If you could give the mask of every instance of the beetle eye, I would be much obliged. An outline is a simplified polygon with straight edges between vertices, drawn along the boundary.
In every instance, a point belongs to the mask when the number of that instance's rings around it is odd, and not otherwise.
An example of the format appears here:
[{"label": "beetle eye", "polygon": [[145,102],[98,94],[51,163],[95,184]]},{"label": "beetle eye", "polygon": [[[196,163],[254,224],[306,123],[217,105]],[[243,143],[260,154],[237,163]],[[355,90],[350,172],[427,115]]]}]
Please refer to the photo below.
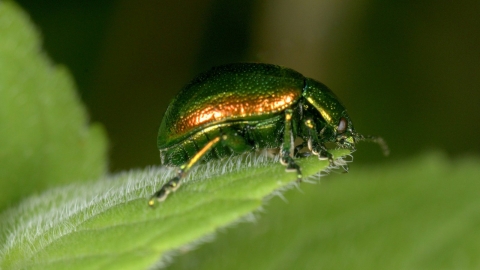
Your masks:
[{"label": "beetle eye", "polygon": [[343,117],[341,117],[337,129],[337,133],[339,133],[340,134],[345,132],[347,128],[347,120]]}]

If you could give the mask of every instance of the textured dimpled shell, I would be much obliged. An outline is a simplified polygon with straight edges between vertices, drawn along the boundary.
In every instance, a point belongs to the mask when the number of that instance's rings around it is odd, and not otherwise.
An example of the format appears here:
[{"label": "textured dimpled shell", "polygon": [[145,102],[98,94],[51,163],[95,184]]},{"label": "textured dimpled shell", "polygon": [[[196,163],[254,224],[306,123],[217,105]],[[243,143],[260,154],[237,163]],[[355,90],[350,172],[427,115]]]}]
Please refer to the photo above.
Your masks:
[{"label": "textured dimpled shell", "polygon": [[240,63],[217,67],[199,76],[182,89],[169,106],[160,126],[158,141],[158,145],[160,149],[167,147],[204,128],[228,121],[241,120],[245,121],[260,116],[267,116],[282,111],[294,104],[301,96],[304,83],[304,77],[296,71],[278,66],[266,64],[258,64]]}]

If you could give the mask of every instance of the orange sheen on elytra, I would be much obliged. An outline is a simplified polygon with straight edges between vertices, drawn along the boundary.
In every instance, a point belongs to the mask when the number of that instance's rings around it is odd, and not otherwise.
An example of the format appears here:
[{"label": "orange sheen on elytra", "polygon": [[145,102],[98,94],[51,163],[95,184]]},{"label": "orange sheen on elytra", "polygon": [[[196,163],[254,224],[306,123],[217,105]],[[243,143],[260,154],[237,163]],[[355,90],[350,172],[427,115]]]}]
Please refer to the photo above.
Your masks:
[{"label": "orange sheen on elytra", "polygon": [[206,124],[224,120],[278,112],[283,110],[288,107],[291,106],[292,102],[298,99],[301,93],[297,92],[284,89],[284,93],[280,93],[276,95],[266,96],[261,93],[249,96],[230,93],[233,95],[220,95],[216,98],[212,98],[211,101],[215,101],[210,104],[205,104],[201,110],[195,109],[190,110],[175,124],[177,132],[187,132],[198,127]]}]

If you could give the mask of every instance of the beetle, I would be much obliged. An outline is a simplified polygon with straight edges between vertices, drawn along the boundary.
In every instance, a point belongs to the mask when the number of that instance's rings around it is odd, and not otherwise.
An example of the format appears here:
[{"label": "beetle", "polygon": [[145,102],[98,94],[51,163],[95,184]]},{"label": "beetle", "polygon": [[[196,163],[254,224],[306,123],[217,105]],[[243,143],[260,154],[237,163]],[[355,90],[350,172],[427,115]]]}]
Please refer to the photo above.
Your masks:
[{"label": "beetle", "polygon": [[[355,150],[355,143],[363,140],[374,141],[382,146],[386,155],[389,149],[381,137],[364,136],[356,132],[344,106],[329,88],[320,82],[306,77],[291,69],[271,64],[255,63],[236,63],[212,68],[194,79],[182,89],[169,105],[160,125],[157,142],[162,164],[180,168],[176,176],[161,187],[150,199],[148,204],[153,207],[156,201],[164,201],[169,194],[178,188],[192,166],[201,160],[208,160],[235,155],[258,149],[280,149],[280,162],[286,167],[286,171],[296,172],[297,181],[302,179],[302,173],[294,158],[294,152],[302,148],[308,148],[308,153],[327,159],[334,165],[333,157],[327,150],[325,143],[334,143],[339,147]],[[295,147],[294,141],[298,137],[304,141]]]}]

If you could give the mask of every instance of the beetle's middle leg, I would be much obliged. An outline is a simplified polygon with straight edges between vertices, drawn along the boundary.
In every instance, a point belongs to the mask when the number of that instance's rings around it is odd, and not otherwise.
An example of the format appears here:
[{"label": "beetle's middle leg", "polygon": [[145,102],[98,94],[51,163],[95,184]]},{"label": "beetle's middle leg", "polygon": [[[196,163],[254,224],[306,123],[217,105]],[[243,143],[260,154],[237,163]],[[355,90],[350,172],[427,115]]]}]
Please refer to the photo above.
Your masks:
[{"label": "beetle's middle leg", "polygon": [[302,173],[299,165],[294,162],[293,156],[295,147],[294,146],[294,142],[295,138],[293,133],[292,124],[292,118],[293,112],[290,108],[285,111],[285,125],[283,142],[280,155],[281,155],[280,161],[282,165],[286,166],[287,171],[297,171],[297,181],[302,181]]}]

